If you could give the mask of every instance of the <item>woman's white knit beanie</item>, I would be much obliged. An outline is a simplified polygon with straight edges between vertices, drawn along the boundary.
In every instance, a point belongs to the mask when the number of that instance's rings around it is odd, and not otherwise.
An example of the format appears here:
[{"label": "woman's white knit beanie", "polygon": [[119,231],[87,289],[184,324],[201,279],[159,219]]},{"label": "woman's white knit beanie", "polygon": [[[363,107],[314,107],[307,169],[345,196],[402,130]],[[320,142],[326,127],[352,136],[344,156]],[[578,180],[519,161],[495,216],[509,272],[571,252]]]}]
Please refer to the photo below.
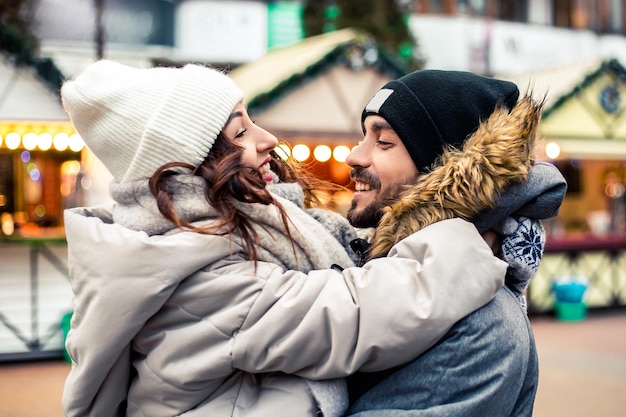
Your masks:
[{"label": "woman's white knit beanie", "polygon": [[201,66],[189,64],[181,68],[160,67],[145,69],[135,68],[111,61],[103,60],[90,65],[74,80],[65,82],[61,90],[63,105],[77,131],[88,147],[104,164],[117,182],[123,183],[149,178],[162,165],[169,162],[184,162],[198,167],[206,157],[237,103],[243,99],[243,93],[228,76],[219,71]]}]

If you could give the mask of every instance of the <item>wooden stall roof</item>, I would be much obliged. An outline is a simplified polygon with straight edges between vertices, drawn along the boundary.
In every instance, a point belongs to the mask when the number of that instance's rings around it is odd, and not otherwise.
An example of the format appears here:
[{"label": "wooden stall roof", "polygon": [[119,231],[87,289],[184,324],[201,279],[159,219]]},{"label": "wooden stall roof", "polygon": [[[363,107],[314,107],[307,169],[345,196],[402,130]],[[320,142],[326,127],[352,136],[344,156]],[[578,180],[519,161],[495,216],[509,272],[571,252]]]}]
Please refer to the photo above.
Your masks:
[{"label": "wooden stall roof", "polygon": [[[370,35],[358,30],[349,28],[307,38],[295,44],[270,51],[261,59],[235,68],[230,74],[246,95],[249,112],[253,113],[273,103],[287,93],[298,88],[320,74],[339,64],[353,65],[363,57],[366,61],[362,64],[374,68],[392,78],[396,78],[407,72],[402,62],[395,60],[378,45]],[[352,54],[359,50],[364,53],[360,57]]]}]

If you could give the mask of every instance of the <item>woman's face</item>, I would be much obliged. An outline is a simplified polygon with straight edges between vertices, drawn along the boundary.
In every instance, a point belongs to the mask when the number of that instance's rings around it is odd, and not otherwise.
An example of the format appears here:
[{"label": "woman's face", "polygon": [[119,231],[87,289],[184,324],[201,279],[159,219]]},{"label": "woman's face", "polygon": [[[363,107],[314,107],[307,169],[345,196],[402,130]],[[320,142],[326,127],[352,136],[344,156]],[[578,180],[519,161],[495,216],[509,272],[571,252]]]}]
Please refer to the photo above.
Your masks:
[{"label": "woman's face", "polygon": [[270,153],[278,144],[277,138],[269,132],[258,126],[251,120],[243,103],[239,102],[235,107],[221,133],[229,140],[243,148],[242,162],[247,165],[253,166],[258,169],[266,183],[270,184],[273,182],[272,173],[269,168],[269,163],[271,159]]}]

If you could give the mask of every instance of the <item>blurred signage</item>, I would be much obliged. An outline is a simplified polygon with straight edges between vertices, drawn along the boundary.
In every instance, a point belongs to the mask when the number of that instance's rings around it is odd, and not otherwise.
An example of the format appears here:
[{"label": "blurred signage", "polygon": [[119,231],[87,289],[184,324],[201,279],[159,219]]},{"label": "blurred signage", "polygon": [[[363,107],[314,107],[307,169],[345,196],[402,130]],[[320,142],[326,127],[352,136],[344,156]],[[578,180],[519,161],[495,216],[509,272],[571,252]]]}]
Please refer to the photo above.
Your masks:
[{"label": "blurred signage", "polygon": [[456,17],[412,14],[409,21],[410,29],[419,43],[419,50],[426,60],[426,68],[442,68],[472,71],[484,74],[518,74],[598,59],[601,55],[617,57],[626,56],[626,43],[617,36],[599,36],[588,30],[571,30],[543,25],[530,25],[514,22],[496,21],[484,19],[470,19],[465,16]]},{"label": "blurred signage", "polygon": [[[134,45],[150,45],[173,46],[174,3],[170,0],[106,0],[103,18],[106,34],[106,42]],[[40,0],[35,17],[36,22],[34,29],[36,36],[43,40],[49,41],[92,42],[95,36],[96,20],[95,2],[91,0]]]},{"label": "blurred signage", "polygon": [[289,45],[300,41],[304,38],[303,21],[303,5],[299,2],[285,2],[268,3],[268,48],[271,49]]},{"label": "blurred signage", "polygon": [[266,3],[251,1],[204,1],[188,0],[178,5],[176,21],[176,37],[175,41],[176,51],[180,58],[227,63],[239,63],[251,61],[262,57],[267,51],[267,28],[268,12]]}]

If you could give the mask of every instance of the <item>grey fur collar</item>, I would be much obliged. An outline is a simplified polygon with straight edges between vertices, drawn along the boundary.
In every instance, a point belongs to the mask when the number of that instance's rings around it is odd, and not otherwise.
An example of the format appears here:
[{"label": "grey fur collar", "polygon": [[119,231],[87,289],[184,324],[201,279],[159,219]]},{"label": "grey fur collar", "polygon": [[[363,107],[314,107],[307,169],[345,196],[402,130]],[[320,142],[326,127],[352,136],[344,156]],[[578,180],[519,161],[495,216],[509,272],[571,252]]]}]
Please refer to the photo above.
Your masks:
[{"label": "grey fur collar", "polygon": [[[261,224],[254,227],[260,238],[258,249],[260,260],[277,263],[285,268],[304,271],[329,268],[334,264],[346,267],[354,265],[343,242],[340,243],[324,225],[299,207],[303,202],[302,192],[295,183],[272,187],[274,197],[286,209],[290,222],[289,226],[293,239],[293,246],[286,233],[276,206],[270,205],[239,203],[240,209],[257,219]],[[149,189],[148,181],[139,181],[131,183],[112,183],[111,194],[117,203],[113,212],[113,218],[115,222],[131,229],[143,231],[151,235],[180,232],[177,228],[159,213],[156,202]],[[174,197],[174,208],[180,217],[198,226],[208,225],[216,220],[216,210],[208,204],[203,193],[203,179],[189,174],[181,174],[175,176],[169,188]],[[293,199],[296,203],[279,196],[278,192]],[[234,235],[233,242],[241,244],[240,238]]]}]

